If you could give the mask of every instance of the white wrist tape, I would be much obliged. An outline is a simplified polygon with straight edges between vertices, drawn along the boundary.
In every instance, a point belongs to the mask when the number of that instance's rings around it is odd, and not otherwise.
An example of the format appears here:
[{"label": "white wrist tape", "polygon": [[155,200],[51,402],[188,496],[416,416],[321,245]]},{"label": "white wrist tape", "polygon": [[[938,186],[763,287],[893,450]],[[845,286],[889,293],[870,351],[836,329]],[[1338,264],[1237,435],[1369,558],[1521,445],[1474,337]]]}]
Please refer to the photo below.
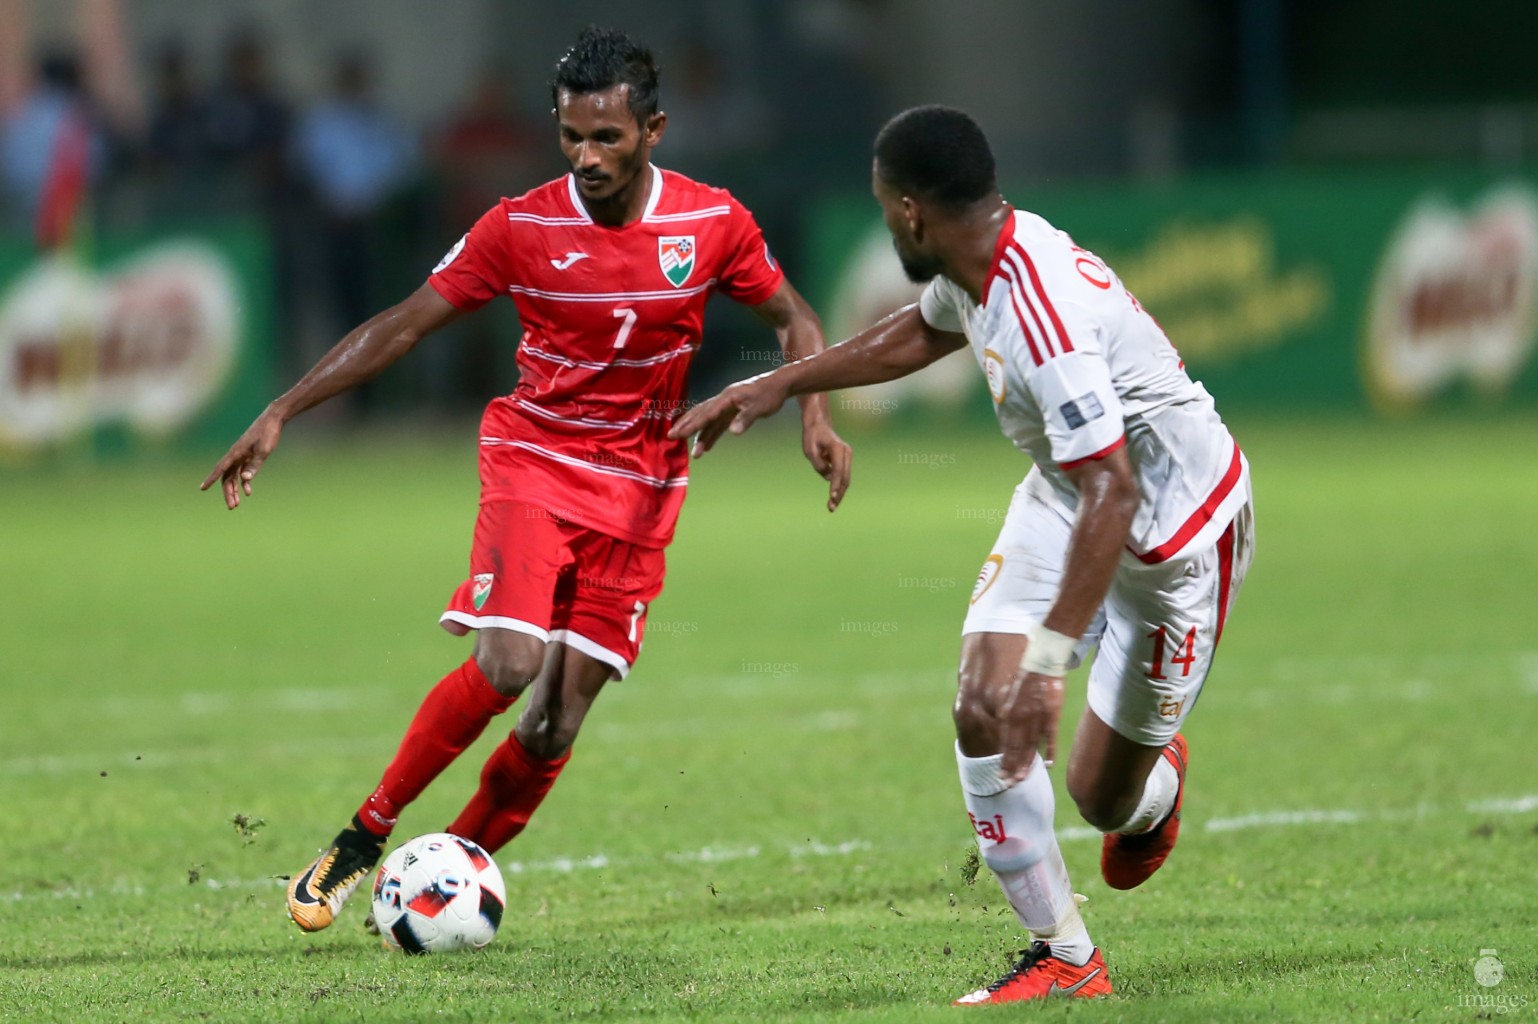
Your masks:
[{"label": "white wrist tape", "polygon": [[1021,668],[1026,671],[1054,677],[1065,676],[1079,638],[1067,636],[1038,625],[1028,636],[1027,648],[1021,663]]}]

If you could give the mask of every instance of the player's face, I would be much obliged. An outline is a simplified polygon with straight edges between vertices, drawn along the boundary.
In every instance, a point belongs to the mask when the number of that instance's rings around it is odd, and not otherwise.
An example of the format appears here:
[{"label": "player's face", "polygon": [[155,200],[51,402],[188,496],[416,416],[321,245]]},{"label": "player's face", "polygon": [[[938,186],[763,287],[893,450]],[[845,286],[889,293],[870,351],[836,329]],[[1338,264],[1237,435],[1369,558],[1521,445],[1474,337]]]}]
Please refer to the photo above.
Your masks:
[{"label": "player's face", "polygon": [[562,151],[572,168],[581,194],[590,203],[603,203],[627,194],[629,189],[645,182],[638,176],[648,165],[650,149],[661,136],[665,115],[657,113],[644,126],[638,123],[628,104],[628,85],[619,85],[603,91],[579,94],[560,90],[555,111]]},{"label": "player's face", "polygon": [[893,240],[893,244],[905,274],[915,283],[925,283],[941,273],[944,269],[939,257],[924,244],[923,220],[916,204],[892,185],[882,179],[873,164],[872,183],[873,193],[881,206],[884,220]]}]

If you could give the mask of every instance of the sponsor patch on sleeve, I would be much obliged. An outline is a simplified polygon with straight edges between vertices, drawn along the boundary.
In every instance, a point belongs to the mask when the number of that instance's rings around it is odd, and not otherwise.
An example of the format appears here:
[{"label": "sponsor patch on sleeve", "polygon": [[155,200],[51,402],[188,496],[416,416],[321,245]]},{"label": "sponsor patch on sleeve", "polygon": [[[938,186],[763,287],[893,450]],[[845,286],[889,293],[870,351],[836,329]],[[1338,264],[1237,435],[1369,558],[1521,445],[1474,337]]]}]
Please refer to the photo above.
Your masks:
[{"label": "sponsor patch on sleeve", "polygon": [[1069,429],[1077,429],[1104,415],[1104,408],[1096,395],[1092,391],[1060,405],[1060,411]]}]

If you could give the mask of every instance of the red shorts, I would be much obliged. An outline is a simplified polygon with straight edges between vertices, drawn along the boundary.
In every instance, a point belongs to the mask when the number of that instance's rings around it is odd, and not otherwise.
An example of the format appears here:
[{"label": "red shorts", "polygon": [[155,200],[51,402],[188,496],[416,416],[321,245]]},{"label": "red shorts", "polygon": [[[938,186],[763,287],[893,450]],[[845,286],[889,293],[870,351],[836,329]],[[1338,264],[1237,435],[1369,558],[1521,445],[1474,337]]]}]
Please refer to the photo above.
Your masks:
[{"label": "red shorts", "polygon": [[664,549],[640,547],[558,517],[541,507],[514,500],[483,503],[476,524],[470,563],[472,577],[457,588],[439,623],[458,636],[478,628],[503,628],[562,643],[614,668],[621,679],[627,674],[640,649],[648,607],[662,589],[665,572]]}]

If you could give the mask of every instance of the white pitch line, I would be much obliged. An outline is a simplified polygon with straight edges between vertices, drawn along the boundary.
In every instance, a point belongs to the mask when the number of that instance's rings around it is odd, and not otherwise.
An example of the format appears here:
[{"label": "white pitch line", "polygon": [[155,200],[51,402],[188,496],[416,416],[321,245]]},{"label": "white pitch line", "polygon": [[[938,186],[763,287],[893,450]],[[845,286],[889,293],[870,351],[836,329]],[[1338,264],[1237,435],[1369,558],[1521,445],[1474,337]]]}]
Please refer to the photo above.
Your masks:
[{"label": "white pitch line", "polygon": [[1520,814],[1538,810],[1538,795],[1528,795],[1523,797],[1508,799],[1491,799],[1474,802],[1467,805],[1467,812],[1475,814]]},{"label": "white pitch line", "polygon": [[[548,872],[568,874],[580,871],[654,866],[658,861],[674,864],[710,864],[761,858],[764,849],[757,845],[741,847],[708,846],[692,851],[670,851],[657,856],[613,858],[601,853],[578,857],[557,857],[539,861],[505,861],[499,866],[508,875]],[[1229,832],[1314,825],[1352,826],[1385,822],[1424,819],[1445,810],[1422,804],[1414,808],[1369,812],[1346,809],[1307,809],[1261,812],[1241,816],[1209,819],[1202,825],[1205,832]],[[101,897],[123,898],[184,889],[180,884],[163,884],[148,888],[140,883],[120,882],[104,889],[66,887],[54,890],[20,891],[0,895],[0,902],[19,902],[43,899],[83,900]],[[813,840],[778,846],[789,857],[839,857],[876,851],[878,844],[860,838],[832,844]],[[1449,810],[1474,815],[1516,815],[1538,810],[1538,793],[1520,796],[1467,802]],[[195,884],[207,890],[274,888],[286,885],[284,880],[269,876],[260,878],[204,879]],[[1059,840],[1074,841],[1101,840],[1100,831],[1079,825],[1056,829]]]},{"label": "white pitch line", "polygon": [[1206,822],[1204,830],[1210,832],[1222,832],[1248,830],[1257,828],[1320,824],[1358,824],[1368,819],[1362,812],[1346,810],[1297,810],[1259,813],[1235,817],[1211,819]]}]

